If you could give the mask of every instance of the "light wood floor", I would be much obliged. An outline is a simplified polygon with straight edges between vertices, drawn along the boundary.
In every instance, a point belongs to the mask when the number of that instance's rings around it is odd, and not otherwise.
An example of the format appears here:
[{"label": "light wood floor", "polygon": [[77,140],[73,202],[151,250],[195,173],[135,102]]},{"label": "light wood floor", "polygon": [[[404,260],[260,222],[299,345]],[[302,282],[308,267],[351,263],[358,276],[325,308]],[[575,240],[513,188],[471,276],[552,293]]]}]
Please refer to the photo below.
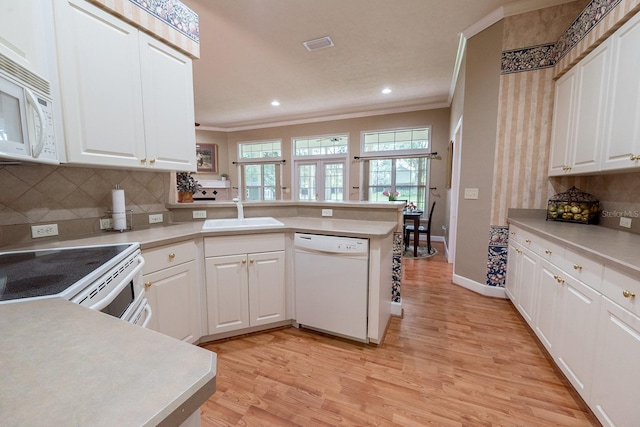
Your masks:
[{"label": "light wood floor", "polygon": [[393,317],[382,346],[359,344],[309,331],[287,328],[201,345],[218,354],[217,392],[202,406],[202,426],[427,426],[595,426],[600,425],[561,374],[553,366],[522,319],[508,301],[480,296],[451,283],[452,268],[444,259],[442,244],[435,243],[440,254],[430,259],[405,259],[402,285],[404,318]]}]

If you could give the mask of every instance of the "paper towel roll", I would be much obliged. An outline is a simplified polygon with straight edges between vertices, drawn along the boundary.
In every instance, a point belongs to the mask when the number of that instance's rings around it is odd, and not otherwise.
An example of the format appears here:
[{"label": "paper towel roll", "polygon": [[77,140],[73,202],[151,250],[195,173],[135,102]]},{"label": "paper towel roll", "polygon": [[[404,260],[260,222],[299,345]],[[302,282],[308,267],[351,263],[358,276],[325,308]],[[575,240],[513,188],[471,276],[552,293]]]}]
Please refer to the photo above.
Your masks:
[{"label": "paper towel roll", "polygon": [[125,230],[127,226],[126,223],[125,195],[123,189],[113,189],[112,192],[112,212],[114,228],[116,230]]}]

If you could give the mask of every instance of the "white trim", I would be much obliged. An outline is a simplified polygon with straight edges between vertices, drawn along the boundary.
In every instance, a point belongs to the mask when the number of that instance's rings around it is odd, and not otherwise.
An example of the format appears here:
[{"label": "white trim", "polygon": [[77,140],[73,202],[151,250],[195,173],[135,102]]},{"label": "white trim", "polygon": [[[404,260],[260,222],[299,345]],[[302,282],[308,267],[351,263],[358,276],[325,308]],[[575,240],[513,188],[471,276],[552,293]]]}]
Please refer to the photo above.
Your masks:
[{"label": "white trim", "polygon": [[504,8],[502,6],[487,15],[463,31],[462,34],[466,39],[468,39],[476,35],[499,21],[505,17]]},{"label": "white trim", "polygon": [[479,33],[504,18],[554,6],[575,1],[573,0],[521,0],[498,8],[481,19],[466,29],[462,33],[463,37],[468,39]]},{"label": "white trim", "polygon": [[450,264],[455,264],[455,260],[457,243],[457,226],[459,199],[460,168],[462,148],[462,136],[463,116],[460,116],[452,137],[454,156],[452,159],[451,182],[449,206],[449,244],[447,260]]},{"label": "white trim", "polygon": [[452,77],[451,85],[448,98],[449,107],[453,99],[458,78],[462,63],[462,61],[466,47],[466,39],[463,34],[460,34],[460,37],[458,49]]},{"label": "white trim", "polygon": [[402,302],[391,302],[391,315],[396,316],[402,317]]},{"label": "white trim", "polygon": [[257,124],[244,126],[230,127],[226,128],[213,126],[202,126],[195,128],[198,130],[229,132],[260,129],[265,129],[275,127],[312,123],[316,123],[329,121],[369,117],[401,113],[428,110],[444,108],[450,107],[450,102],[444,99],[440,101],[426,102],[418,105],[377,110],[373,111],[365,111],[353,113],[349,113],[294,120],[286,120],[279,122]]},{"label": "white trim", "polygon": [[456,274],[453,274],[452,283],[482,295],[490,297],[501,298],[505,299],[507,298],[504,287],[488,286],[484,284],[480,283]]}]

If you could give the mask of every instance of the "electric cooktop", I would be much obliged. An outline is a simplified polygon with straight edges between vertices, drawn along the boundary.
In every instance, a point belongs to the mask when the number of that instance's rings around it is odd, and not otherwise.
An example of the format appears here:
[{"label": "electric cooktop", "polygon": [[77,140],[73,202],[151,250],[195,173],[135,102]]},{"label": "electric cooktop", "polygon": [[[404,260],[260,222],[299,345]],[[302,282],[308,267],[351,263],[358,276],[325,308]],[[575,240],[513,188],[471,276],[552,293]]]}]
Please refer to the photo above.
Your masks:
[{"label": "electric cooktop", "polygon": [[0,253],[0,302],[20,299],[42,297],[65,297],[69,299],[87,286],[98,276],[109,269],[119,261],[137,248],[139,244],[119,244],[118,245],[92,246]]}]

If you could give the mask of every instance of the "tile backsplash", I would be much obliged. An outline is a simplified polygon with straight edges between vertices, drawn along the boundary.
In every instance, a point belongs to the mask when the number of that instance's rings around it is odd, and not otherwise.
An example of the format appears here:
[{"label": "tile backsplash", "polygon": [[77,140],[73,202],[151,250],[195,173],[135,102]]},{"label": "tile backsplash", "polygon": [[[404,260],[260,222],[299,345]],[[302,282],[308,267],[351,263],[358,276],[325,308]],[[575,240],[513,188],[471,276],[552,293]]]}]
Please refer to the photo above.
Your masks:
[{"label": "tile backsplash", "polygon": [[97,218],[103,217],[106,211],[111,209],[111,191],[116,185],[125,190],[125,203],[127,209],[132,209],[134,214],[166,211],[165,205],[169,186],[169,172],[136,171],[31,164],[0,166],[0,226]]}]

